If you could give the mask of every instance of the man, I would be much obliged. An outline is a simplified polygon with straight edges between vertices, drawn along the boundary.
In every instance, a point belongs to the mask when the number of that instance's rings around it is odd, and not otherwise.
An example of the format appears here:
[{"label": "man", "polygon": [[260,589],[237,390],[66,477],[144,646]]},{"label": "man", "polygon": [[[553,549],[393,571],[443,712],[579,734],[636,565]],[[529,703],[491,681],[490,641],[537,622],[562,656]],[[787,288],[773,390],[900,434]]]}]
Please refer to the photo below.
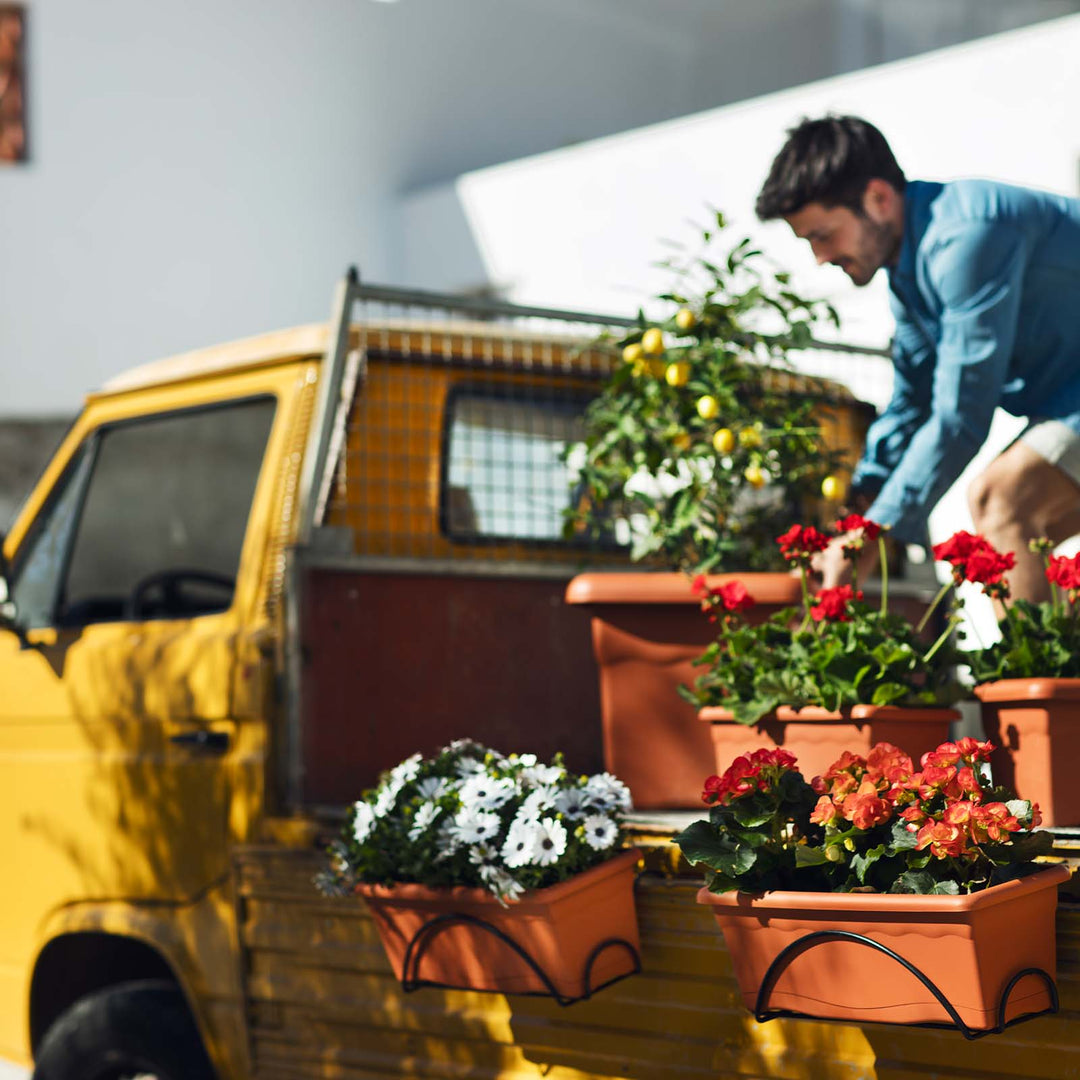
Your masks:
[{"label": "man", "polygon": [[[1026,429],[971,486],[968,496],[975,527],[1000,550],[1016,552],[1016,568],[1009,574],[1013,595],[1039,600],[1049,594],[1040,557],[1028,552],[1028,539],[1043,535],[1058,543],[1080,531],[1080,201],[989,181],[963,180],[946,183],[907,181],[882,134],[864,119],[831,116],[798,124],[774,161],[755,208],[761,221],[784,218],[798,237],[808,241],[818,262],[841,267],[858,287],[868,284],[879,269],[886,268],[895,323],[893,398],[869,431],[866,449],[852,479],[852,500],[903,542],[923,541],[928,514],[986,440],[995,406],[1030,420]],[[837,540],[820,558],[824,585],[836,585],[848,571]]]}]

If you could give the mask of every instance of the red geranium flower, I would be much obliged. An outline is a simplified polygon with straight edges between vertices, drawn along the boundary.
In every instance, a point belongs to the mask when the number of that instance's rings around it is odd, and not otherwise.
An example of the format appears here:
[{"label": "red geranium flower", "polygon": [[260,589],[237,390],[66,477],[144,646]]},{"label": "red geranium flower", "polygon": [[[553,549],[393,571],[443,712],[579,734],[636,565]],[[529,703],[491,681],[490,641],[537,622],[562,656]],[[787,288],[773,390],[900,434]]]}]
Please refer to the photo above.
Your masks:
[{"label": "red geranium flower", "polygon": [[742,581],[732,581],[712,590],[712,595],[720,599],[726,611],[735,612],[742,611],[753,607],[756,602],[754,597],[748,591]]},{"label": "red geranium flower", "polygon": [[982,536],[978,534],[971,534],[964,530],[960,530],[947,540],[932,547],[932,553],[936,560],[949,562],[953,564],[962,563],[971,555],[976,552],[991,547],[988,541]]},{"label": "red geranium flower", "polygon": [[872,541],[877,539],[882,527],[877,523],[858,514],[850,514],[835,521],[835,528],[838,533],[852,532],[861,529],[865,538]]},{"label": "red geranium flower", "polygon": [[1052,583],[1066,589],[1073,590],[1080,589],[1080,552],[1071,557],[1061,556],[1050,556],[1049,565],[1046,570],[1046,577]]},{"label": "red geranium flower", "polygon": [[839,815],[839,809],[831,798],[827,795],[821,795],[810,815],[810,821],[815,824],[828,825],[835,821]]},{"label": "red geranium flower", "polygon": [[785,559],[792,561],[807,557],[811,554],[825,550],[829,543],[829,538],[812,526],[793,525],[788,531],[775,539]]},{"label": "red geranium flower", "polygon": [[987,546],[986,549],[974,552],[963,563],[963,575],[966,580],[983,585],[999,583],[1005,571],[1015,568],[1015,555],[1011,552],[1002,554]]},{"label": "red geranium flower", "polygon": [[847,606],[853,600],[862,599],[862,591],[855,592],[850,585],[844,585],[833,588],[822,588],[811,600],[811,614],[814,620],[819,622],[823,620],[843,622],[851,621]]}]

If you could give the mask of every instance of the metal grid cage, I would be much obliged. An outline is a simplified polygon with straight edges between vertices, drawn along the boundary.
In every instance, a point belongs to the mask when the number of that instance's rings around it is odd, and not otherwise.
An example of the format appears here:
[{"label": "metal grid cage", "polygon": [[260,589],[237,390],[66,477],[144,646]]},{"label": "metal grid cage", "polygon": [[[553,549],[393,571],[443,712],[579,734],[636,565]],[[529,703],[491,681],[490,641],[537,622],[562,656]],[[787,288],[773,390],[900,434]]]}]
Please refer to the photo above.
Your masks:
[{"label": "metal grid cage", "polygon": [[[574,499],[574,447],[583,437],[583,412],[619,356],[615,345],[635,319],[530,308],[490,301],[360,285],[356,287],[349,341],[356,377],[322,523],[351,530],[354,558],[456,568],[549,569],[628,564],[628,547],[614,536],[592,541],[563,536],[565,513]],[[814,372],[832,377],[832,392],[848,398],[844,385],[857,370],[857,350],[815,352]],[[794,392],[807,392],[813,385],[803,375],[777,375]]]}]

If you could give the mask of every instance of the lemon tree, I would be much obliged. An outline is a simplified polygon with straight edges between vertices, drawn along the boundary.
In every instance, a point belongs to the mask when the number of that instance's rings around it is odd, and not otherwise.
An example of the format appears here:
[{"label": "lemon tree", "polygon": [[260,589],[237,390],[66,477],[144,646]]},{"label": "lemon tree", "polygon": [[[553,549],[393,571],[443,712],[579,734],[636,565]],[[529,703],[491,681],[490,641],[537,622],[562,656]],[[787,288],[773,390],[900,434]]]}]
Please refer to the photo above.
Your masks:
[{"label": "lemon tree", "polygon": [[622,355],[586,415],[586,438],[575,474],[575,504],[568,514],[567,535],[630,539],[634,558],[653,557],[676,569],[769,569],[777,567],[775,536],[792,520],[809,520],[814,509],[837,498],[840,482],[822,483],[837,472],[840,456],[824,444],[819,421],[830,397],[847,394],[841,388],[792,373],[788,353],[812,344],[814,327],[839,320],[826,302],[805,299],[791,290],[788,275],[772,269],[747,238],[730,244],[723,215],[717,212],[713,226],[704,231],[702,254],[669,264],[678,284],[657,299],[671,306],[670,317],[656,322],[639,313],[638,326],[620,340],[605,341]]}]

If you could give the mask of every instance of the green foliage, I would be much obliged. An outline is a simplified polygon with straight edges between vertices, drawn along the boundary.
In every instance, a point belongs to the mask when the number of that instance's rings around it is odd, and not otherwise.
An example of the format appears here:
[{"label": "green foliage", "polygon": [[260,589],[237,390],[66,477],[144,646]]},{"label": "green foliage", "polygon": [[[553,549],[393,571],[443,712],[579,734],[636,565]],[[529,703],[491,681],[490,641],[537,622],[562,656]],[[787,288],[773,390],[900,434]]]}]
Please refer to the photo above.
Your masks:
[{"label": "green foliage", "polygon": [[990,744],[965,740],[942,744],[919,773],[908,755],[888,744],[878,744],[866,759],[847,753],[810,785],[795,767],[795,759],[783,749],[763,749],[737,758],[723,775],[707,779],[703,798],[712,804],[708,820],[696,821],[675,838],[687,861],[704,869],[707,888],[718,893],[736,890],[755,894],[771,890],[939,894],[954,895],[979,891],[1036,870],[1035,860],[1051,851],[1052,835],[1035,830],[1033,805],[990,786],[985,766]]},{"label": "green foliage", "polygon": [[999,623],[1001,639],[989,647],[977,649],[964,655],[977,683],[1012,678],[1080,678],[1080,605],[1070,602],[1060,602],[1056,596],[1054,603],[1035,603],[1025,600],[1009,601],[1008,616]]},{"label": "green foliage", "polygon": [[[820,425],[824,392],[819,380],[797,379],[788,372],[787,352],[807,346],[818,323],[838,321],[834,310],[825,302],[804,299],[789,289],[787,275],[770,269],[745,238],[718,257],[706,258],[725,222],[718,213],[715,228],[704,231],[706,253],[684,264],[668,263],[680,286],[658,298],[674,307],[669,318],[653,324],[641,317],[639,327],[616,343],[625,355],[586,414],[585,463],[574,483],[581,502],[567,514],[566,536],[609,536],[614,518],[630,519],[634,558],[661,557],[670,567],[686,569],[771,569],[779,565],[771,542],[781,523],[819,499],[822,479],[835,469],[839,456],[824,445]],[[655,329],[663,332],[663,352],[643,352],[641,346]]]},{"label": "green foliage", "polygon": [[931,652],[906,619],[855,599],[848,604],[849,621],[814,621],[792,608],[778,613],[763,623],[751,626],[731,614],[720,619],[718,638],[695,662],[707,669],[683,695],[699,707],[718,704],[731,710],[737,721],[750,726],[771,713],[779,704],[793,707],[818,706],[835,711],[856,704],[947,707],[968,693],[953,675],[958,653],[947,641]]}]

